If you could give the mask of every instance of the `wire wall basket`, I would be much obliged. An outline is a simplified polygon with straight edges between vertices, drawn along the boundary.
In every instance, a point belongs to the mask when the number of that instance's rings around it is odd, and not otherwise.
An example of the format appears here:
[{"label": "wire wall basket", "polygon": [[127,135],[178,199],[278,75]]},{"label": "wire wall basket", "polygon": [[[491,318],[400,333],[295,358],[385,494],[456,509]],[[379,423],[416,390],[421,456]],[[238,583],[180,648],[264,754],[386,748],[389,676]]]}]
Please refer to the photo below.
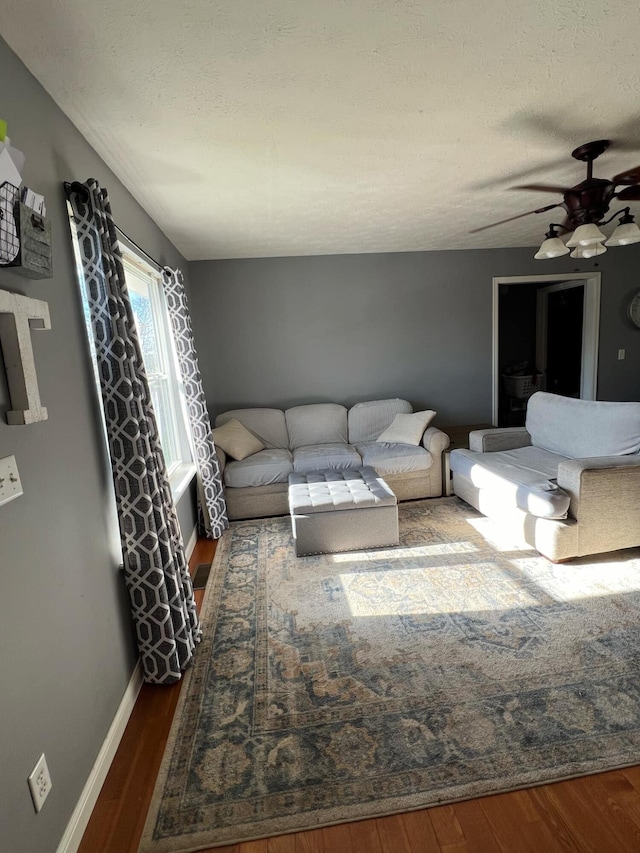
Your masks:
[{"label": "wire wall basket", "polygon": [[0,265],[7,265],[14,261],[20,250],[20,242],[15,217],[15,207],[19,197],[19,188],[8,182],[0,184]]}]

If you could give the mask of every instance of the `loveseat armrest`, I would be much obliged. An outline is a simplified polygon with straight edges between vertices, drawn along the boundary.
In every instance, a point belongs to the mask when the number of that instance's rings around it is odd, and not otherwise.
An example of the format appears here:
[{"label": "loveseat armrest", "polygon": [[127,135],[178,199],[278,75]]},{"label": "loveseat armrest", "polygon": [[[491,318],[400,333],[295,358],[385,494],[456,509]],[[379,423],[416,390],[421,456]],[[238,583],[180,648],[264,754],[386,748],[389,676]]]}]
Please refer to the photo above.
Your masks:
[{"label": "loveseat armrest", "polygon": [[511,428],[493,428],[470,431],[469,436],[469,449],[478,452],[495,452],[515,449],[531,445],[531,437],[525,427],[513,427]]},{"label": "loveseat armrest", "polygon": [[640,456],[618,456],[592,457],[564,460],[558,464],[557,485],[579,500],[589,493],[596,493],[603,497],[606,493],[606,499],[618,501],[620,496],[619,489],[624,488],[625,482],[638,489],[637,502],[640,507]]},{"label": "loveseat armrest", "polygon": [[568,492],[571,498],[569,515],[579,521],[580,550],[582,554],[640,546],[640,457],[635,455],[580,458],[562,461],[558,467],[557,485]]},{"label": "loveseat armrest", "polygon": [[442,456],[445,450],[449,447],[450,439],[447,434],[435,427],[429,427],[425,432],[423,436],[422,443],[425,449],[436,459]]}]

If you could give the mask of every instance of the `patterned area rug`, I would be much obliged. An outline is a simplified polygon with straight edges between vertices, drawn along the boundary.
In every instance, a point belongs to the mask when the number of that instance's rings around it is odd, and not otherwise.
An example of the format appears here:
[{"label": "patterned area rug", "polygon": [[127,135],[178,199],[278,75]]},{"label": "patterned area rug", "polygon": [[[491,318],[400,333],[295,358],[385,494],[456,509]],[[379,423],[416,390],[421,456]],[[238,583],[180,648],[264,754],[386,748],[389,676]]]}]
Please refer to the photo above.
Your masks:
[{"label": "patterned area rug", "polygon": [[557,565],[500,537],[497,528],[455,497],[400,504],[401,546],[384,550],[295,558],[287,517],[234,523],[219,544],[202,614],[206,636],[187,675],[140,850],[146,853],[176,853],[436,804],[638,763],[640,750],[640,549]]}]

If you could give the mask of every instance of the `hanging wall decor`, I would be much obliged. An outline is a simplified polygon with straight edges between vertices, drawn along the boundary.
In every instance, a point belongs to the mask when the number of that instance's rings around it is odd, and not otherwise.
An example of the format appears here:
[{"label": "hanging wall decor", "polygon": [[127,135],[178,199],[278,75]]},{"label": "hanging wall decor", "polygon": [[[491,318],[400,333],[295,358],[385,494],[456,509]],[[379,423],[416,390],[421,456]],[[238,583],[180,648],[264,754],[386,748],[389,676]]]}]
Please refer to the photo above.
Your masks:
[{"label": "hanging wall decor", "polygon": [[48,303],[0,289],[0,339],[12,409],[6,413],[7,422],[11,425],[24,425],[48,419],[47,409],[40,402],[34,355],[31,340],[31,330],[43,329],[48,330],[51,326]]}]

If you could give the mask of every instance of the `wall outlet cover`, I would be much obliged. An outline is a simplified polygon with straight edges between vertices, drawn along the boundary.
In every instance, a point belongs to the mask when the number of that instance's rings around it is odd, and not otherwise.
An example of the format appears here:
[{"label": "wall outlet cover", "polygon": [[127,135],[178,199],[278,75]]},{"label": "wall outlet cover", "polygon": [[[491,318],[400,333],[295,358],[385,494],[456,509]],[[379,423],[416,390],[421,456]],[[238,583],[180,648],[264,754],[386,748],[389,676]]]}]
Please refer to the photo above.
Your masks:
[{"label": "wall outlet cover", "polygon": [[40,811],[52,787],[52,783],[44,752],[43,752],[28,778],[28,782],[34,806],[36,812]]}]

